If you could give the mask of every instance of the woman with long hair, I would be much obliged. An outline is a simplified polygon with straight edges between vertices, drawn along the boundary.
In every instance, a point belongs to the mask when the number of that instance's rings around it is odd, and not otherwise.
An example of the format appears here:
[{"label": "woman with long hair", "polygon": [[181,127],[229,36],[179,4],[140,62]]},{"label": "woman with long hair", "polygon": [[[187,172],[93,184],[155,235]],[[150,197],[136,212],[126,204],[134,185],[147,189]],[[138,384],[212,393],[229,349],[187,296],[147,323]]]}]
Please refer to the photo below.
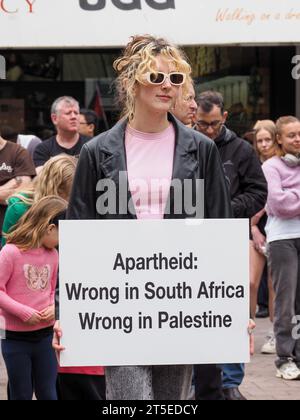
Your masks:
[{"label": "woman with long hair", "polygon": [[[265,228],[267,221],[266,209],[264,209],[251,219],[251,228],[252,240],[250,244],[250,274],[251,296],[251,315],[254,320],[256,314],[258,291],[267,261],[267,249]],[[277,132],[275,123],[270,120],[259,120],[254,127],[254,141],[253,145],[262,164],[277,154],[278,148],[276,137]],[[276,354],[276,346],[273,328],[268,334],[266,341],[262,347],[261,352],[264,354]],[[274,292],[272,284],[271,274],[269,271],[268,279],[269,301],[269,314],[272,324],[274,319]]]}]

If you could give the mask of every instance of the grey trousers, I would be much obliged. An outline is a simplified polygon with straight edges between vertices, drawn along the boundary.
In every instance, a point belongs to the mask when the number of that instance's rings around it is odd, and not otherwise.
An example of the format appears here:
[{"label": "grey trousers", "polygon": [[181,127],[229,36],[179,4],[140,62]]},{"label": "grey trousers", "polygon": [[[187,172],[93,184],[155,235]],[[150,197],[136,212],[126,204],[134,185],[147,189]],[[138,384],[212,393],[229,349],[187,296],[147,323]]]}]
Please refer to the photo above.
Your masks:
[{"label": "grey trousers", "polygon": [[295,337],[295,329],[296,325],[292,323],[295,315],[300,315],[300,237],[299,239],[283,240],[270,243],[269,247],[270,253],[269,265],[270,267],[276,296],[275,301],[275,311],[274,330],[276,338],[278,359],[275,364],[279,368],[291,358],[300,368],[300,338]]},{"label": "grey trousers", "polygon": [[190,392],[192,379],[192,370],[193,366],[152,366],[140,367],[136,366],[134,367],[109,367],[105,369],[106,379],[106,384],[107,400],[169,400],[173,401],[186,400]]}]

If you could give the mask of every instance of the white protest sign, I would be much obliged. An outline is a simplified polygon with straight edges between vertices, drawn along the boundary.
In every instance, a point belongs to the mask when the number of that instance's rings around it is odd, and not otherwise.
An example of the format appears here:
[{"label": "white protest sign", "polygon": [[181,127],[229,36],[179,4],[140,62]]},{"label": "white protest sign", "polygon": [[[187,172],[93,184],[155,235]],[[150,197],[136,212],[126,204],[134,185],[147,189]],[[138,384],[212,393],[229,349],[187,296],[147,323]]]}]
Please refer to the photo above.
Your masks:
[{"label": "white protest sign", "polygon": [[247,332],[249,317],[249,245],[247,220],[203,220],[121,221],[65,221],[60,224],[60,315],[63,334],[62,344],[67,348],[61,355],[61,366],[79,366],[158,365],[249,362],[249,338]]}]

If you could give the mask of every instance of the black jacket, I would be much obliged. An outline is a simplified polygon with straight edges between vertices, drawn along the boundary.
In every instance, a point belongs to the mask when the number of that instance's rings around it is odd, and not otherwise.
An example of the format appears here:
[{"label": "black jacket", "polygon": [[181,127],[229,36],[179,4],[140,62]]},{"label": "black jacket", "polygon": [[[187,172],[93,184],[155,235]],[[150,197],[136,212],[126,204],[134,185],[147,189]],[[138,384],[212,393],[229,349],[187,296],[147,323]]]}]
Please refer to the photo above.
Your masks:
[{"label": "black jacket", "polygon": [[[127,171],[125,145],[125,132],[128,121],[122,120],[110,130],[98,136],[83,146],[79,160],[68,210],[68,219],[133,219],[137,216],[129,211],[122,215],[119,208],[126,208],[131,197],[128,186],[127,175],[126,180],[127,197],[121,196],[121,200],[117,204],[117,214],[110,214],[100,215],[96,207],[97,200],[103,192],[97,192],[96,187],[98,182],[104,179],[111,179],[119,189],[119,174]],[[175,128],[176,134],[176,141],[173,172],[173,179],[179,179],[182,185],[185,179],[191,179],[196,189],[195,179],[204,179],[205,184],[204,211],[205,218],[230,218],[232,214],[229,192],[218,152],[214,143],[206,137],[186,127],[171,115],[169,117]],[[170,190],[169,200],[170,214],[166,214],[165,218],[173,219],[195,217],[195,215],[187,214],[184,209],[180,215],[174,213],[174,198],[173,189]]]},{"label": "black jacket", "polygon": [[267,186],[267,182],[265,178],[258,158],[255,151],[251,145],[244,140],[237,137],[235,133],[224,127],[219,137],[215,141],[219,151],[226,175],[229,178],[232,206],[235,218],[251,218],[264,208],[266,204],[268,191]]}]

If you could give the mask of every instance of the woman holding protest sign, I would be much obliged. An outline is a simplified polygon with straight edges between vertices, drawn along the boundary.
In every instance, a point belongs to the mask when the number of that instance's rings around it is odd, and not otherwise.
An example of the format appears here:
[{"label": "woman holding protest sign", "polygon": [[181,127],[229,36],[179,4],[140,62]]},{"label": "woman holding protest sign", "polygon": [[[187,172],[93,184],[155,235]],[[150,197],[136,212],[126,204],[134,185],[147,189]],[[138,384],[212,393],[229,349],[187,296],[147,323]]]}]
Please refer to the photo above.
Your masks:
[{"label": "woman holding protest sign", "polygon": [[[68,213],[69,219],[150,219],[227,218],[231,217],[231,204],[223,171],[218,152],[214,143],[201,134],[186,127],[170,114],[180,90],[186,88],[191,80],[191,68],[180,50],[163,39],[146,35],[133,37],[114,66],[118,74],[118,92],[123,108],[122,118],[116,126],[87,143],[81,152]],[[192,366],[136,366],[134,367],[110,367],[106,368],[107,396],[109,400],[178,400],[187,398],[190,387]],[[54,347],[58,352],[64,349],[58,344],[62,333],[58,323],[55,329]],[[110,191],[101,187],[101,182],[108,180],[116,186]],[[190,186],[190,202],[182,199]],[[126,191],[120,194],[122,180],[125,176]],[[204,187],[201,195],[199,193],[200,185]],[[107,202],[116,204],[106,208]],[[198,180],[205,180],[201,185]]]}]

